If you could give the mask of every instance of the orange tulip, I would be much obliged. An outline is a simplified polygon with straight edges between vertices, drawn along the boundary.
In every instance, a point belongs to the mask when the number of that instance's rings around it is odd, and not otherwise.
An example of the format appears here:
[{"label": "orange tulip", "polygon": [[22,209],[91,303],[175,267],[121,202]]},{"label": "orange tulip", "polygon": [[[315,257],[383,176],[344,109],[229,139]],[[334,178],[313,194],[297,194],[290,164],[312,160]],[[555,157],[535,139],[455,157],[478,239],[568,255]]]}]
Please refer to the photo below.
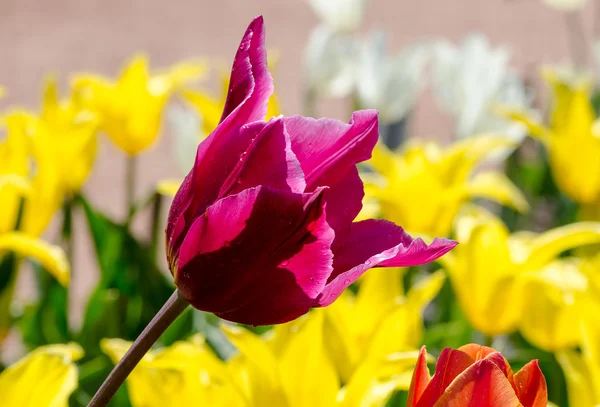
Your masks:
[{"label": "orange tulip", "polygon": [[536,360],[530,362],[515,374],[502,354],[491,348],[470,343],[458,349],[445,348],[441,353],[437,362],[435,374],[431,377],[427,365],[427,355],[425,347],[422,347],[413,375],[406,407],[547,407],[548,398],[545,379]]}]

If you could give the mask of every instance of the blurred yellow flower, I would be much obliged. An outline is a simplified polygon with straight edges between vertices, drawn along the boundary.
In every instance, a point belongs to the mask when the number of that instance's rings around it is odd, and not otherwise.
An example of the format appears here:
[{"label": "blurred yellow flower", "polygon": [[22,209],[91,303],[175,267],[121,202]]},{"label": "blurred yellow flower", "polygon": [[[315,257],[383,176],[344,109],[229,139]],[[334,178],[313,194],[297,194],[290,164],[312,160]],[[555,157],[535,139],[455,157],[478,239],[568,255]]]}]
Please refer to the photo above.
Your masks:
[{"label": "blurred yellow flower", "polygon": [[596,120],[593,107],[590,101],[590,95],[592,84],[590,78],[580,77],[569,78],[565,75],[549,69],[542,71],[544,79],[552,86],[554,98],[550,119],[549,127],[545,126],[535,118],[525,112],[504,108],[500,109],[500,113],[526,125],[531,135],[541,141],[548,150],[550,165],[554,180],[563,193],[578,203],[584,205],[600,205],[600,138],[600,122]]},{"label": "blurred yellow flower", "polygon": [[3,407],[68,407],[68,399],[77,386],[77,368],[74,362],[83,356],[83,351],[79,345],[73,343],[65,345],[50,345],[38,348],[5,370],[0,375],[0,387],[1,403]]},{"label": "blurred yellow flower", "polygon": [[[346,290],[339,299],[325,310],[324,336],[328,351],[342,379],[347,382],[361,365],[367,361],[382,360],[394,353],[409,351],[415,351],[415,355],[423,340],[423,325],[422,314],[424,309],[440,290],[445,280],[444,272],[436,272],[420,281],[405,294],[402,288],[402,276],[404,269],[392,268],[365,274],[362,278],[358,293]],[[413,365],[408,364],[404,381],[401,388],[409,388]]]},{"label": "blurred yellow flower", "polygon": [[28,235],[37,237],[45,230],[54,215],[61,207],[64,196],[64,191],[61,185],[60,170],[61,165],[57,164],[57,158],[54,154],[55,148],[44,148],[48,142],[47,138],[35,116],[28,112],[16,109],[8,114],[2,119],[7,131],[7,138],[0,143],[0,156],[7,157],[7,161],[0,162],[0,174],[24,177],[30,184],[25,200],[22,192],[12,187],[5,188],[0,194],[4,198],[0,204],[6,212],[0,215],[2,230],[11,230],[15,228],[21,202],[23,203],[19,229]]},{"label": "blurred yellow flower", "polygon": [[495,171],[483,171],[473,176],[474,168],[485,159],[508,155],[519,143],[508,137],[497,135],[486,135],[465,139],[444,149],[434,142],[410,144],[398,152],[392,152],[380,143],[373,152],[373,157],[368,163],[376,172],[366,172],[362,174],[365,181],[366,209],[360,216],[365,218],[379,215],[380,217],[402,225],[410,232],[432,236],[446,236],[450,233],[453,219],[463,204],[475,198],[486,198],[512,207],[521,212],[528,211],[528,204],[520,191],[503,173]]},{"label": "blurred yellow flower", "polygon": [[[556,332],[571,328],[570,321],[555,316],[556,308],[540,309],[539,305],[552,303],[551,291],[529,285],[537,282],[545,287],[555,284],[558,278],[550,265],[564,251],[584,245],[600,242],[600,223],[584,222],[556,228],[540,234],[529,232],[510,233],[507,227],[498,219],[480,208],[468,208],[457,218],[455,228],[456,238],[460,243],[453,252],[440,259],[448,273],[462,309],[472,326],[486,335],[493,336],[512,332],[521,326],[524,335],[538,346],[547,347],[549,351],[558,344],[570,341],[571,332]],[[542,337],[552,332],[552,338]],[[576,280],[569,283],[576,288]],[[562,321],[562,325],[554,326]]]},{"label": "blurred yellow flower", "polygon": [[600,254],[592,258],[583,260],[580,269],[588,280],[588,289],[582,305],[579,309],[580,313],[577,320],[582,320],[583,336],[580,346],[581,352],[573,350],[565,350],[557,353],[557,359],[564,371],[567,384],[570,405],[580,407],[597,407],[600,403],[600,320],[598,316],[600,312]]},{"label": "blurred yellow flower", "polygon": [[306,319],[275,327],[266,339],[240,327],[229,325],[221,326],[229,338],[240,352],[227,362],[235,382],[241,390],[245,400],[244,406],[260,406],[271,405],[281,407],[329,407],[333,406],[354,407],[374,407],[383,405],[392,392],[399,386],[398,382],[410,381],[411,371],[417,357],[417,352],[405,352],[375,361],[361,364],[349,380],[342,386],[326,345],[327,337],[323,328],[324,320],[324,310],[318,310],[310,313]]},{"label": "blurred yellow flower", "polygon": [[[197,336],[191,341],[185,341],[177,342],[169,347],[150,351],[135,368],[127,380],[128,392],[133,407],[162,407],[191,405],[220,406],[226,406],[239,405],[239,397],[236,393],[228,376],[224,363],[215,356],[204,343],[203,338]],[[100,343],[103,350],[115,364],[122,358],[132,343],[119,339],[105,339]]]},{"label": "blurred yellow flower", "polygon": [[164,73],[150,76],[148,60],[144,55],[136,55],[126,66],[116,82],[94,75],[80,75],[75,78],[73,83],[75,90],[85,104],[98,113],[101,127],[118,147],[131,156],[139,154],[153,144],[159,135],[162,111],[165,104],[173,92],[189,81],[200,78],[205,70],[202,64],[182,63],[172,67]]},{"label": "blurred yellow flower", "polygon": [[98,126],[98,119],[91,111],[83,109],[74,96],[64,100],[59,99],[55,78],[48,78],[45,87],[42,107],[40,115],[32,118],[33,124],[32,145],[34,158],[39,162],[49,159],[57,169],[60,185],[65,195],[73,195],[79,191],[88,177],[95,161],[97,149],[97,143],[96,134]]}]

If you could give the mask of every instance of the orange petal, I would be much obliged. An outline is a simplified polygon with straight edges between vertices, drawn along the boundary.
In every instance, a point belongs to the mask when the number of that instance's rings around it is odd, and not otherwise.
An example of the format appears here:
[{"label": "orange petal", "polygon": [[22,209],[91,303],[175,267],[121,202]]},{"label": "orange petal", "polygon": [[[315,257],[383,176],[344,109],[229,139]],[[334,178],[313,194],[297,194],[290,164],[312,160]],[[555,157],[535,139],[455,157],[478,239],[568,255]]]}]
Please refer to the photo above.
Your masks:
[{"label": "orange petal", "polygon": [[430,381],[430,373],[427,364],[427,356],[426,347],[422,346],[413,374],[410,386],[407,404],[407,407],[415,407]]},{"label": "orange petal", "polygon": [[468,344],[463,346],[457,349],[466,353],[470,356],[476,361],[480,360],[497,351],[493,348],[477,344],[471,343],[473,344]]},{"label": "orange petal", "polygon": [[453,380],[469,367],[475,363],[474,359],[470,356],[462,351],[449,348],[445,348],[441,353],[437,361],[435,373],[429,384],[418,401],[417,407],[428,407],[433,406]]},{"label": "orange petal", "polygon": [[517,387],[514,379],[514,375],[511,367],[507,360],[503,356],[500,352],[495,352],[486,356],[485,358],[493,362],[502,371],[516,393],[517,391]]},{"label": "orange petal", "polygon": [[494,362],[488,359],[484,359],[477,362],[471,366],[455,379],[435,404],[434,407],[522,407],[513,389],[504,374]]},{"label": "orange petal", "polygon": [[525,365],[524,367],[515,374],[515,380],[518,397],[524,407],[546,407],[548,400],[547,388],[545,378],[539,367],[538,361],[534,360]]}]

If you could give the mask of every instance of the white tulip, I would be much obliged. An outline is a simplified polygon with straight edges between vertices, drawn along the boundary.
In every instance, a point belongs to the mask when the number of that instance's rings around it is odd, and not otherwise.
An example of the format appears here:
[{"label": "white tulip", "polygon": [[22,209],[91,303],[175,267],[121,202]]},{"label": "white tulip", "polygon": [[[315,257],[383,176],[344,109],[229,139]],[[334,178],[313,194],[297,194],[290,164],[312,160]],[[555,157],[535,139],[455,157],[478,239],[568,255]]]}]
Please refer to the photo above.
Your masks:
[{"label": "white tulip", "polygon": [[306,75],[310,89],[320,96],[329,97],[344,97],[351,93],[355,87],[356,57],[358,50],[358,44],[353,36],[335,33],[328,27],[323,24],[314,29],[308,42],[305,57]]},{"label": "white tulip", "polygon": [[193,166],[195,161],[196,151],[199,144],[205,137],[202,131],[202,119],[197,112],[185,107],[177,106],[173,106],[167,112],[167,123],[174,137],[174,144],[173,156],[182,173],[187,174]]},{"label": "white tulip", "polygon": [[310,0],[310,4],[315,12],[322,22],[329,26],[335,32],[351,32],[357,30],[362,23],[366,2],[366,0]]},{"label": "white tulip", "polygon": [[392,123],[397,122],[407,115],[413,106],[425,83],[423,72],[430,56],[430,47],[422,44],[416,44],[408,47],[395,56],[391,56],[386,53],[386,40],[384,32],[378,31],[372,33],[362,46],[357,74],[357,95],[361,108],[373,108],[379,110],[381,122]]},{"label": "white tulip", "polygon": [[522,81],[509,69],[508,64],[510,53],[508,49],[503,47],[492,49],[483,35],[470,35],[464,41],[461,46],[457,47],[446,41],[439,42],[435,47],[433,70],[433,82],[435,94],[441,106],[455,118],[455,132],[458,137],[465,137],[485,132],[505,130],[509,126],[509,122],[494,115],[491,110],[495,104],[502,104],[520,107],[526,107],[529,101]]}]

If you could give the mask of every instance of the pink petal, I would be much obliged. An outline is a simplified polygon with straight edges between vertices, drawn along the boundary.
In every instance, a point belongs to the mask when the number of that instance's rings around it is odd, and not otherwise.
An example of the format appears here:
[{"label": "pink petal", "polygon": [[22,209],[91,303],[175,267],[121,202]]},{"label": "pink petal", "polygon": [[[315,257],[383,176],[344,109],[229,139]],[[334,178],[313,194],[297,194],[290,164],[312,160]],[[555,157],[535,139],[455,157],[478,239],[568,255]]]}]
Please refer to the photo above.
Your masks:
[{"label": "pink petal", "polygon": [[400,267],[418,265],[432,261],[440,257],[452,249],[458,243],[445,239],[435,239],[429,246],[420,239],[414,239],[400,227],[390,222],[382,220],[366,220],[352,224],[349,234],[343,242],[336,241],[334,248],[334,270],[323,292],[319,298],[319,306],[326,306],[332,303],[348,286],[369,269],[376,266],[393,267]]},{"label": "pink petal", "polygon": [[[458,376],[448,387],[440,398],[435,403],[435,407],[520,407],[521,405],[512,387],[498,366],[488,359],[482,359],[471,366]],[[432,404],[423,404],[419,403],[418,407],[434,406]]]},{"label": "pink petal", "polygon": [[461,351],[449,348],[444,348],[441,353],[436,364],[436,370],[431,380],[416,405],[418,407],[426,407],[433,406],[453,380],[469,367],[475,362],[469,355]]},{"label": "pink petal", "polygon": [[330,247],[335,234],[326,222],[323,188],[311,194],[297,194],[261,186],[229,196],[218,201],[196,220],[188,232],[182,245],[175,274],[175,283],[185,298],[196,308],[214,313],[232,321],[256,325],[280,323],[297,317],[308,311],[323,288],[332,270],[332,254]]},{"label": "pink petal", "polygon": [[363,184],[356,166],[352,166],[340,182],[331,187],[326,196],[327,204],[327,221],[335,231],[336,235],[336,242],[343,242],[352,226],[352,222],[359,213],[362,208],[362,200],[364,196],[364,191]]},{"label": "pink petal", "polygon": [[286,190],[297,193],[303,193],[306,185],[300,164],[292,150],[289,136],[286,132],[281,118],[276,118],[265,124],[263,128],[254,138],[221,188],[219,195],[221,197],[261,185],[267,186],[277,189]]},{"label": "pink petal", "polygon": [[207,139],[198,146],[194,167],[188,175],[174,198],[169,214],[167,229],[168,243],[173,251],[178,247],[189,223],[198,216],[203,213],[207,206],[216,201],[220,187],[234,168],[252,140],[263,127],[259,124],[246,124],[254,121],[263,120],[266,114],[267,102],[273,90],[272,79],[266,64],[266,57],[264,23],[262,17],[257,17],[250,24],[242,40],[234,61],[227,101],[220,124]]},{"label": "pink petal", "polygon": [[547,406],[548,400],[547,387],[545,378],[540,368],[537,360],[535,360],[530,362],[515,374],[514,378],[517,390],[517,396],[524,407],[543,407]]},{"label": "pink petal", "polygon": [[228,119],[232,119],[238,122],[238,125],[259,120],[264,120],[267,112],[267,102],[273,91],[273,81],[267,66],[267,55],[265,43],[265,29],[263,17],[258,15],[249,25],[243,37],[235,57],[231,73],[227,98],[221,120],[223,122]]},{"label": "pink petal", "polygon": [[287,130],[291,137],[292,149],[298,158],[306,177],[307,189],[312,190],[317,187],[326,185],[333,187],[345,177],[350,167],[358,163],[369,159],[378,137],[378,113],[372,109],[354,112],[349,124],[331,119],[315,119],[296,116],[284,119]]}]

